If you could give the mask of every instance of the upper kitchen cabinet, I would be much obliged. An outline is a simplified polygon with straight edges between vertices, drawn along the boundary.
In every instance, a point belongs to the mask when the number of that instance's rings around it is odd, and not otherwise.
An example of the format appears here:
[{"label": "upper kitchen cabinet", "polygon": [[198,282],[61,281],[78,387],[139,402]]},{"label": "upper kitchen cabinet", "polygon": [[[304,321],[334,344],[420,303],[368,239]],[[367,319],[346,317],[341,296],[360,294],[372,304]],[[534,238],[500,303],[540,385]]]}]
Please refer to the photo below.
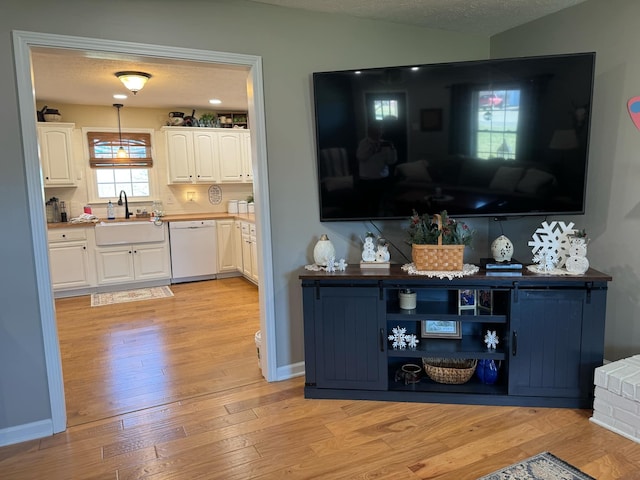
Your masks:
[{"label": "upper kitchen cabinet", "polygon": [[46,124],[38,124],[37,130],[40,149],[41,163],[43,174],[44,187],[62,187],[77,186],[73,174],[73,153],[72,136],[75,125],[71,123],[48,123]]},{"label": "upper kitchen cabinet", "polygon": [[219,130],[220,176],[221,183],[237,183],[252,182],[253,178],[251,166],[250,132],[244,129],[231,129],[227,130]]},{"label": "upper kitchen cabinet", "polygon": [[167,148],[169,177],[169,183],[218,183],[220,179],[220,171],[218,153],[218,139],[217,134],[213,129],[178,127],[162,127],[165,134]]}]

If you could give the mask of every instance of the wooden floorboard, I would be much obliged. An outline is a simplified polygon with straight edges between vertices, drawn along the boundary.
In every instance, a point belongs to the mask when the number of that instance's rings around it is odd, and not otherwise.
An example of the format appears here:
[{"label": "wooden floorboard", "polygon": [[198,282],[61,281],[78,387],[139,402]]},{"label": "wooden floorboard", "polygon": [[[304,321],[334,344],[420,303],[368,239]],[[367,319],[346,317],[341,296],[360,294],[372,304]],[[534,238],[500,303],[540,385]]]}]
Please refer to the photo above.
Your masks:
[{"label": "wooden floorboard", "polygon": [[304,378],[268,383],[260,375],[253,336],[260,325],[257,288],[241,278],[173,285],[172,298],[90,308],[89,297],[58,299],[56,305],[69,425],[67,431],[48,438],[0,448],[0,479],[164,480],[169,479],[275,479],[471,480],[543,451],[549,451],[600,480],[640,480],[640,445],[589,422],[590,410],[304,399]]}]

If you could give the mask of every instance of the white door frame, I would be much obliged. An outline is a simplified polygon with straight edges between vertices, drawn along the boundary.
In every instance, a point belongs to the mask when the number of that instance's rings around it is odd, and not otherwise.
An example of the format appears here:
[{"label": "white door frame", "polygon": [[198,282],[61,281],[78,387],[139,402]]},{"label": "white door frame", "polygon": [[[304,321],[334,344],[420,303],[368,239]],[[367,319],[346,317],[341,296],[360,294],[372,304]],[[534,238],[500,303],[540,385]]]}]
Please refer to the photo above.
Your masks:
[{"label": "white door frame", "polygon": [[36,110],[30,52],[31,47],[48,47],[87,51],[96,51],[181,60],[250,66],[250,74],[247,82],[248,100],[248,109],[251,120],[252,159],[254,172],[254,195],[256,199],[256,224],[259,241],[259,295],[260,305],[261,351],[263,374],[268,381],[277,380],[275,329],[275,313],[273,287],[273,273],[271,257],[271,232],[269,202],[262,66],[261,57],[249,55],[99,39],[20,31],[13,31],[13,37],[20,120],[25,161],[28,197],[37,283],[52,420],[52,434],[66,430],[66,412],[60,350],[56,324],[53,292],[50,281],[47,236],[43,197],[43,186],[39,160],[35,114]]}]

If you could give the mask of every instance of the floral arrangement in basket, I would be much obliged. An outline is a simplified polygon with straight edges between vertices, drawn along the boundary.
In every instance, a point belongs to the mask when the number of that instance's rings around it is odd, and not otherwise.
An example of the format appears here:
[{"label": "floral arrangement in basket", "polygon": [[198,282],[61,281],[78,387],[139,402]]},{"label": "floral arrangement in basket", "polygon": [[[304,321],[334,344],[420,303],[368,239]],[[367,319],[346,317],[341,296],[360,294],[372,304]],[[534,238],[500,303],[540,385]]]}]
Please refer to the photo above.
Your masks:
[{"label": "floral arrangement in basket", "polygon": [[445,271],[462,270],[464,247],[471,244],[474,232],[465,224],[449,217],[446,210],[432,216],[428,214],[421,214],[413,210],[408,229],[408,243],[412,245],[412,259],[417,270]]}]

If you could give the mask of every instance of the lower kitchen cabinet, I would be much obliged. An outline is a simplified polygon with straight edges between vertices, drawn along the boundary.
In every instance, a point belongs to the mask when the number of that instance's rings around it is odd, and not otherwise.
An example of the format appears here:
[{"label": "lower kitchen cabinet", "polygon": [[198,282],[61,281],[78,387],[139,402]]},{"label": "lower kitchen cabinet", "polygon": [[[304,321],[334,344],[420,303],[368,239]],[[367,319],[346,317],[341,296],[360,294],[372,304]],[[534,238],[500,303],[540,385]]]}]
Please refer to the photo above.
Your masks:
[{"label": "lower kitchen cabinet", "polygon": [[[346,272],[301,272],[303,302],[306,376],[305,395],[309,398],[328,398],[585,408],[593,406],[593,371],[603,362],[606,291],[611,277],[591,269],[585,275],[554,277],[525,273],[520,277],[490,277],[480,274],[450,280],[408,275],[395,265],[388,271],[374,272],[349,266]],[[485,383],[476,375],[461,384],[437,383],[423,374],[418,381],[409,381],[399,373],[404,364],[423,365],[423,357],[445,362],[465,360],[474,362],[493,361],[498,367],[498,380],[494,383]],[[416,309],[409,310],[399,309],[399,293],[407,288],[416,293]],[[400,331],[415,336],[419,342],[416,346],[392,347],[394,334]],[[488,332],[495,333],[499,343],[494,350],[487,347],[483,339]]]},{"label": "lower kitchen cabinet", "polygon": [[239,272],[242,273],[243,271],[243,251],[242,224],[243,222],[239,220],[234,220],[234,231],[233,242],[234,244],[233,248],[235,260],[235,264]]},{"label": "lower kitchen cabinet", "polygon": [[258,282],[258,266],[257,255],[258,255],[255,223],[243,222],[241,223],[242,241],[242,274],[248,279],[256,283]]},{"label": "lower kitchen cabinet", "polygon": [[236,233],[236,229],[234,220],[216,220],[217,230],[218,273],[229,273],[238,271],[238,266],[236,262],[236,255],[235,251],[236,247],[235,239]]},{"label": "lower kitchen cabinet", "polygon": [[217,225],[218,261],[219,273],[226,274],[240,274],[249,280],[257,284],[258,282],[258,251],[256,237],[256,228],[254,223],[238,220],[218,220]]},{"label": "lower kitchen cabinet", "polygon": [[64,296],[60,292],[76,290],[95,286],[95,270],[90,252],[90,232],[82,228],[58,228],[48,232],[50,273],[52,286],[56,296]]},{"label": "lower kitchen cabinet", "polygon": [[98,247],[95,251],[98,285],[104,285],[169,279],[171,275],[169,251],[166,242],[156,244],[141,244]]}]

